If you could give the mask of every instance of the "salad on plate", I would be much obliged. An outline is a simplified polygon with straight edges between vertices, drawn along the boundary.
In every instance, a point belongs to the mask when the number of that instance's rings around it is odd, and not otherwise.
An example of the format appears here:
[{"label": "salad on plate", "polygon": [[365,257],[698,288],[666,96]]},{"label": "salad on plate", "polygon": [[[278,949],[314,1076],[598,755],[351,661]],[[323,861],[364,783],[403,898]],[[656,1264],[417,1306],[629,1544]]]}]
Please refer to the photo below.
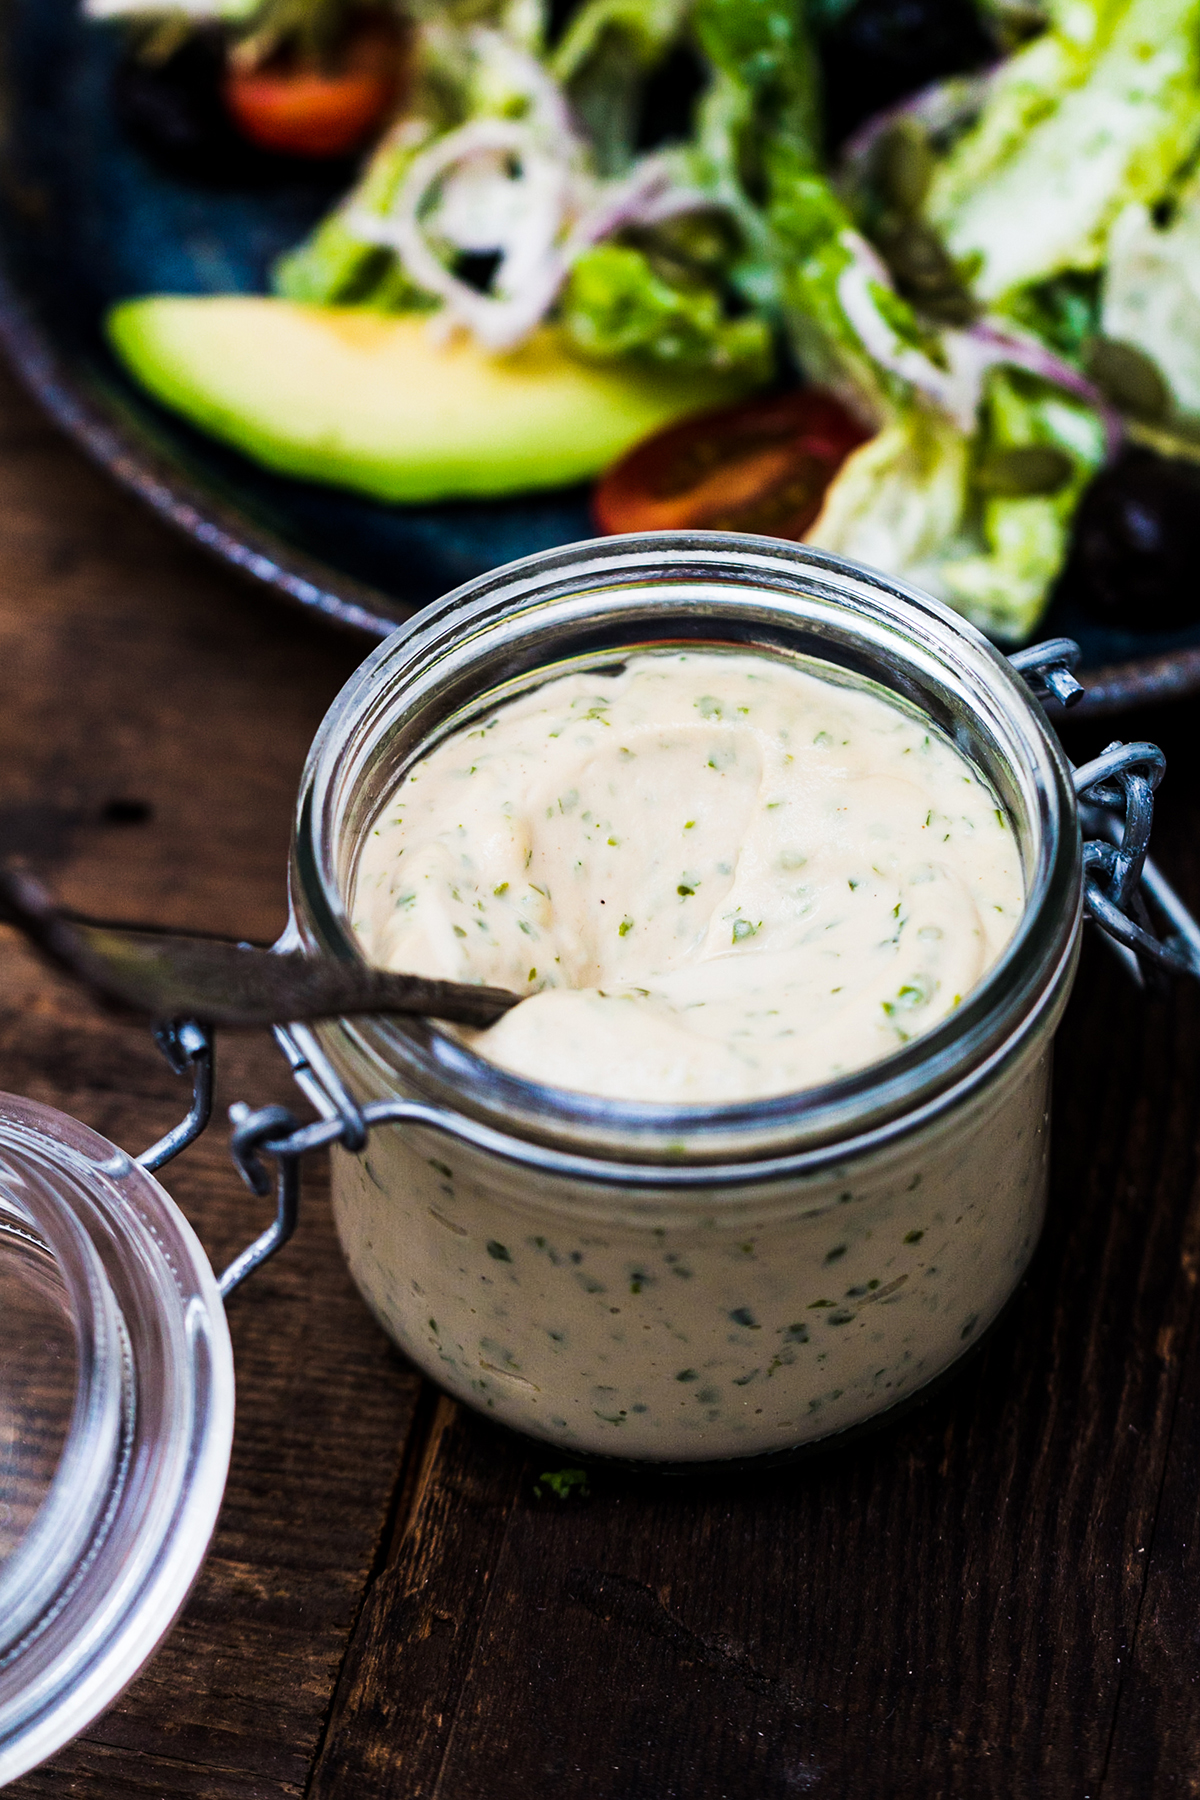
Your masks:
[{"label": "salad on plate", "polygon": [[131,33],[131,55],[153,70],[198,32],[219,39],[222,104],[246,140],[277,155],[361,157],[334,210],[276,263],[269,296],[146,296],[118,303],[107,321],[110,340],[133,375],[161,400],[270,467],[401,502],[528,491],[598,477],[593,509],[602,530],[713,526],[797,537],[917,583],[1008,643],[1029,637],[1069,559],[1104,538],[1105,483],[1145,476],[1181,487],[1176,512],[1194,507],[1200,459],[1200,0],[988,0],[976,22],[979,63],[884,107],[835,145],[825,122],[821,49],[851,9],[843,0],[341,0],[85,0],[86,11]]}]

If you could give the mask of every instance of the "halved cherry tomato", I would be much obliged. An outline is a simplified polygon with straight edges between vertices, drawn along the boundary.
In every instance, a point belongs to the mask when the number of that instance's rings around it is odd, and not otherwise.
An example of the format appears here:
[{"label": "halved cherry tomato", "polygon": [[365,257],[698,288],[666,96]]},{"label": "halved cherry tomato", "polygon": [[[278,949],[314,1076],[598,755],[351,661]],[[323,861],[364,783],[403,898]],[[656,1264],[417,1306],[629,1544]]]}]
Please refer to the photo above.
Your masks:
[{"label": "halved cherry tomato", "polygon": [[847,456],[871,435],[837,400],[823,390],[807,388],[696,416],[642,441],[603,476],[593,496],[593,513],[600,530],[609,533],[695,528],[740,531],[800,540],[818,515],[828,485]]},{"label": "halved cherry tomato", "polygon": [[405,71],[404,42],[394,31],[373,28],[357,33],[346,48],[340,68],[330,70],[285,59],[247,70],[230,65],[222,88],[226,105],[241,134],[260,147],[287,155],[318,158],[346,154],[364,144],[398,100]]}]

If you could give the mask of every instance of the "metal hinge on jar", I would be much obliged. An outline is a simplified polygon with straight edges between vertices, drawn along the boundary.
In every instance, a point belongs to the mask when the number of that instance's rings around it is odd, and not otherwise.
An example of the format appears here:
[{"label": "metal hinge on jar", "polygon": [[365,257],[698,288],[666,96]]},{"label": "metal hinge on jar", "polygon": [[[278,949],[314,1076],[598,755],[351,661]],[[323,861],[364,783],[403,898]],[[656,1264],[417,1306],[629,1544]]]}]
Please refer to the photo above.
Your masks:
[{"label": "metal hinge on jar", "polygon": [[[1200,925],[1147,856],[1153,820],[1153,796],[1167,765],[1162,751],[1150,742],[1116,742],[1085,764],[1071,770],[1081,811],[1084,907],[1088,917],[1122,953],[1131,973],[1142,982],[1144,966],[1200,977]],[[1013,654],[1009,660],[1044,704],[1048,698],[1070,708],[1086,691],[1075,675],[1082,654],[1072,639],[1057,638]]]}]

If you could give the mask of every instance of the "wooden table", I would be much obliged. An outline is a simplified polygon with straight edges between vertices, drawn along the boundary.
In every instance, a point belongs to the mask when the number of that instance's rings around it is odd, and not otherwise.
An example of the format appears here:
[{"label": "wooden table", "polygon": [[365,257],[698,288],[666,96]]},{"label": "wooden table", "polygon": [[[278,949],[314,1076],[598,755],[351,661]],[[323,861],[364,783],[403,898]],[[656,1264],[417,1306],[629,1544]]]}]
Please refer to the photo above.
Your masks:
[{"label": "wooden table", "polygon": [[[586,1501],[535,1497],[536,1476],[562,1459],[502,1434],[438,1396],[392,1351],[358,1299],[339,1259],[319,1171],[310,1178],[297,1239],[230,1304],[240,1396],[232,1472],[214,1547],[185,1614],[150,1669],[85,1737],[9,1790],[16,1800],[69,1795],[98,1800],[384,1800],[768,1800],[995,1795],[998,1800],[1200,1794],[1200,1187],[1197,1180],[1200,988],[1145,1001],[1100,946],[1091,943],[1059,1042],[1053,1193],[1046,1237],[1009,1321],[941,1398],[858,1447],[773,1475],[688,1483],[601,1474]],[[268,937],[282,924],[289,812],[308,740],[363,647],[262,599],[179,543],[79,459],[4,377],[0,382],[0,845],[23,852],[69,903],[89,910]],[[104,1019],[0,934],[0,1085],[62,1108],[137,1150],[180,1115],[185,1097],[147,1035]],[[1120,736],[1155,736],[1171,759],[1155,836],[1159,862],[1200,908],[1200,816],[1190,707],[1121,722]],[[263,1212],[239,1185],[219,1126],[170,1170],[169,1183],[219,1265],[260,1227]],[[293,1098],[269,1041],[228,1039],[221,1047],[222,1102]],[[1079,757],[1116,735],[1100,725],[1075,734]]]}]

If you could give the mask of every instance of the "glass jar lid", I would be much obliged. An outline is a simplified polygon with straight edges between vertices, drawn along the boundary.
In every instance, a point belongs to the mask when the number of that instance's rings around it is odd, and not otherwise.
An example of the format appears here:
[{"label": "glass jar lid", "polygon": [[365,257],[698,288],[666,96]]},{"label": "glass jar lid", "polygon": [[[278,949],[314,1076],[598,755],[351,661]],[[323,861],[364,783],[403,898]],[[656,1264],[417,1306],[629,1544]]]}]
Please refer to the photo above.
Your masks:
[{"label": "glass jar lid", "polygon": [[224,1492],[232,1434],[234,1391],[232,1352],[217,1283],[197,1237],[163,1188],[123,1150],[55,1110],[0,1094],[0,1786],[47,1758],[115,1699],[154,1651],[180,1610],[205,1554]]}]

